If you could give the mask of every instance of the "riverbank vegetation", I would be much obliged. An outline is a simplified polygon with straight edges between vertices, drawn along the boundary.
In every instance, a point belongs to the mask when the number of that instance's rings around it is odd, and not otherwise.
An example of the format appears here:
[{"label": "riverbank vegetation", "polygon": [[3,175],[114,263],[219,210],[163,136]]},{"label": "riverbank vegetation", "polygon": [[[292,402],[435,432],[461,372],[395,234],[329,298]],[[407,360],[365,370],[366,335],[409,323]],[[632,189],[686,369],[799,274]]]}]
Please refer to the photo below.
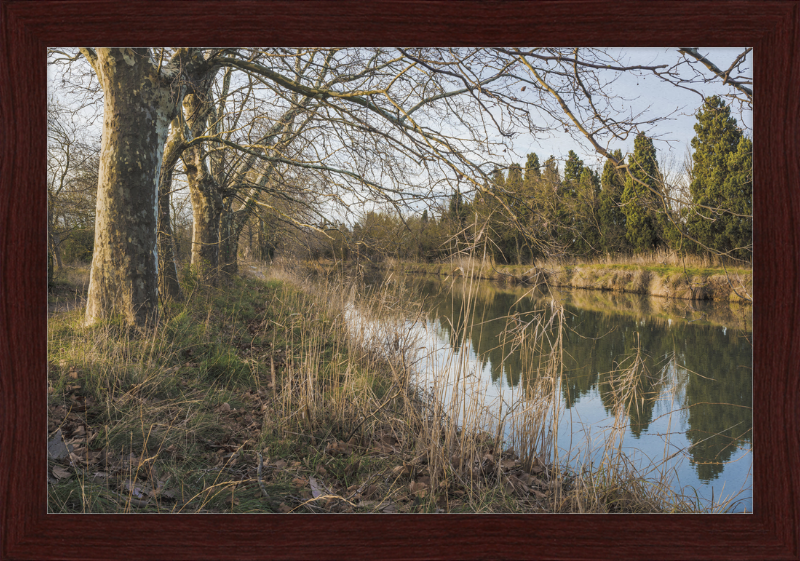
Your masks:
[{"label": "riverbank vegetation", "polygon": [[438,263],[412,262],[389,259],[381,262],[381,268],[392,271],[437,275],[443,278],[465,276],[465,271],[472,271],[476,278],[496,281],[507,284],[539,285],[640,294],[679,299],[724,301],[748,304],[752,302],[753,278],[751,269],[668,264],[668,257],[661,260],[602,260],[569,264],[547,262],[535,265],[504,265],[486,261],[474,263],[470,259],[456,257]]},{"label": "riverbank vegetation", "polygon": [[[249,274],[229,279],[217,287],[201,286],[188,269],[183,280],[188,300],[166,306],[164,323],[147,335],[114,321],[88,327],[81,321],[81,307],[55,307],[49,326],[48,386],[50,470],[49,511],[58,512],[702,512],[727,505],[710,506],[670,490],[667,472],[650,465],[646,474],[636,470],[616,446],[627,422],[624,410],[637,400],[639,358],[621,361],[617,403],[620,408],[601,463],[575,471],[553,440],[559,420],[559,326],[536,325],[542,335],[528,338],[516,332],[525,353],[546,351],[547,363],[529,361],[524,394],[499,412],[486,402],[485,389],[470,379],[466,364],[454,357],[436,366],[437,376],[431,379],[432,357],[414,354],[417,343],[407,325],[420,311],[385,284],[371,290],[357,284],[303,282],[304,268],[272,268],[268,278],[248,265]],[[456,330],[471,327],[468,314]],[[72,285],[80,302],[81,286]]]}]

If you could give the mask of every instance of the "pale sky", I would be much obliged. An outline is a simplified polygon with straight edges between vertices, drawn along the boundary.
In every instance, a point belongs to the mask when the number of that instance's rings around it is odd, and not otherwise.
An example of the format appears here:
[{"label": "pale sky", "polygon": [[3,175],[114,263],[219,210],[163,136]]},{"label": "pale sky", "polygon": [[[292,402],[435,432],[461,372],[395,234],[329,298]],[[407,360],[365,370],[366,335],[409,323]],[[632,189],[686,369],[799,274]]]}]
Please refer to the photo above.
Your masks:
[{"label": "pale sky", "polygon": [[[695,112],[703,101],[698,94],[666,83],[651,75],[637,76],[631,73],[622,73],[607,92],[622,99],[616,105],[634,113],[647,109],[647,118],[670,116],[647,131],[650,136],[655,136],[655,144],[663,161],[666,152],[671,152],[675,166],[680,166],[694,137]],[[560,161],[559,168],[563,173],[563,162],[570,150],[574,150],[586,164],[600,170],[603,160],[573,126],[568,134],[559,126],[535,137],[523,131],[506,143],[511,148],[498,156],[508,164],[516,162],[524,166],[527,153],[536,152],[543,163],[551,153]],[[606,50],[622,63],[643,65],[674,64],[681,59],[676,48],[612,48]],[[700,52],[722,69],[726,69],[744,48],[699,48]],[[732,88],[722,85],[721,80],[715,79],[709,84],[700,84],[693,86],[707,96],[734,92]],[[748,135],[752,135],[752,109],[741,115],[735,106],[734,116]],[[59,75],[61,67],[51,67],[47,68],[50,91],[58,95]],[[625,141],[616,141],[607,146],[610,150],[621,149],[624,155],[633,150],[632,136]],[[84,131],[100,140],[101,120],[97,119],[92,123],[86,123]],[[745,74],[752,76],[752,51],[745,66]],[[693,65],[710,78],[711,73],[699,64]],[[102,100],[94,106],[96,115],[102,112]],[[614,76],[619,73],[603,70]],[[529,88],[527,95],[534,95]],[[520,92],[519,97],[524,99],[524,94]],[[549,121],[543,117],[541,122]]]},{"label": "pale sky", "polygon": [[[634,111],[650,107],[653,114],[666,115],[675,112],[672,117],[658,124],[652,131],[652,136],[658,136],[654,143],[659,153],[673,150],[679,163],[694,136],[693,126],[697,122],[694,113],[703,102],[696,93],[667,84],[652,76],[640,78],[627,74],[620,77],[613,87],[614,93],[633,99],[630,104]],[[574,150],[586,165],[603,165],[603,158],[596,153],[587,140],[581,138],[577,140],[557,128],[548,139],[534,139],[529,134],[514,140],[514,151],[520,156],[516,161],[524,166],[527,153],[536,152],[542,163],[551,154],[563,162],[570,150]],[[628,63],[643,65],[673,63],[678,60],[677,48],[627,48]],[[722,69],[726,69],[745,48],[700,48],[700,52]],[[731,92],[732,88],[722,85],[721,80],[714,80],[711,84],[696,86],[706,96]],[[752,110],[743,115],[734,112],[734,116],[748,136],[752,136]],[[633,138],[610,145],[612,149],[621,149],[623,154],[633,151]],[[747,67],[752,69],[752,51],[748,57]],[[701,66],[707,76],[711,76],[710,72]]]}]

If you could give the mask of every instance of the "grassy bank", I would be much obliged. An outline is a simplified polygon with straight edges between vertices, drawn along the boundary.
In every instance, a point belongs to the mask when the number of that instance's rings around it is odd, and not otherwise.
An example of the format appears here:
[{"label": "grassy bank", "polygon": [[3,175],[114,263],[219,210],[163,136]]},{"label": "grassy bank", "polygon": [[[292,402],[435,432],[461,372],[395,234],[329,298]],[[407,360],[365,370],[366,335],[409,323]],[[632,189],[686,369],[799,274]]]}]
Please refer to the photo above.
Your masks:
[{"label": "grassy bank", "polygon": [[650,295],[678,299],[723,301],[748,304],[752,301],[753,281],[752,269],[734,268],[724,268],[715,263],[696,258],[684,263],[679,259],[665,257],[657,261],[644,259],[608,259],[579,264],[563,264],[547,262],[535,265],[500,265],[471,258],[455,259],[442,263],[423,263],[395,260],[387,260],[383,266],[389,270],[407,273],[431,274],[446,277],[466,276],[472,274],[475,278],[513,284],[531,284],[546,283],[550,286],[587,289]]},{"label": "grassy bank", "polygon": [[[614,438],[624,429],[622,414],[603,459],[590,470],[570,471],[552,439],[558,421],[559,331],[547,362],[538,361],[520,403],[494,414],[483,403],[480,391],[457,360],[445,365],[433,384],[425,383],[427,358],[414,355],[416,341],[408,334],[407,319],[415,314],[403,298],[381,289],[365,292],[356,285],[305,283],[303,270],[273,269],[266,280],[261,273],[224,280],[216,287],[200,286],[188,271],[183,278],[186,301],[166,304],[159,327],[145,334],[111,321],[90,327],[82,326],[81,287],[65,281],[60,297],[53,297],[48,327],[48,512],[376,512],[698,512],[707,507],[672,492],[663,477],[643,479],[617,450]],[[640,364],[633,356],[620,372],[619,407],[637,399],[635,378]],[[533,356],[542,340],[519,335],[521,345]],[[74,298],[72,306],[61,306],[58,298]],[[506,426],[516,427],[512,435],[503,435]]]}]

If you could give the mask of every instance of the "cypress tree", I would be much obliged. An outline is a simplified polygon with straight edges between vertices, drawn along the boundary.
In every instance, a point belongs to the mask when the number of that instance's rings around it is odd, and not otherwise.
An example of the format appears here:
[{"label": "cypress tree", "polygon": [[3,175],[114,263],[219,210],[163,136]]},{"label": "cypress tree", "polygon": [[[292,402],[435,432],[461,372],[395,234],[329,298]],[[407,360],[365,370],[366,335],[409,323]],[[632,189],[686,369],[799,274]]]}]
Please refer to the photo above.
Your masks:
[{"label": "cypress tree", "polygon": [[[601,192],[599,196],[599,217],[603,250],[609,253],[618,253],[628,251],[629,247],[626,237],[626,217],[621,207],[624,187],[624,171],[617,170],[612,160],[606,160],[601,178]],[[621,150],[617,149],[612,155],[618,162],[623,159]]]},{"label": "cypress tree", "polygon": [[505,186],[508,191],[514,193],[519,193],[521,189],[523,181],[522,171],[520,165],[515,163],[510,165],[505,183]]},{"label": "cypress tree", "polygon": [[696,135],[691,142],[693,149],[693,174],[690,189],[693,205],[688,217],[688,228],[691,235],[705,246],[719,251],[730,252],[736,257],[747,259],[751,257],[752,223],[752,141],[743,135],[725,102],[716,95],[706,99],[696,116],[697,122],[694,126]]},{"label": "cypress tree", "polygon": [[535,178],[537,179],[541,176],[541,172],[539,159],[537,153],[531,153],[527,155],[527,159],[525,169],[525,182],[527,183],[531,181]]},{"label": "cypress tree", "polygon": [[584,167],[578,180],[573,222],[577,237],[575,251],[583,255],[596,254],[602,249],[598,216],[600,187],[600,177],[595,171],[588,167]]},{"label": "cypress tree", "polygon": [[654,191],[658,191],[658,182],[659,172],[656,159],[656,151],[651,138],[639,132],[634,142],[634,152],[629,158],[629,171],[633,178],[627,176],[622,196],[623,210],[626,217],[626,238],[635,251],[646,251],[653,250],[659,244],[658,229],[658,224],[656,215],[661,203]]},{"label": "cypress tree", "polygon": [[564,182],[571,182],[577,184],[580,178],[584,168],[583,161],[579,159],[576,153],[571,149],[568,154],[568,158],[565,164]]}]

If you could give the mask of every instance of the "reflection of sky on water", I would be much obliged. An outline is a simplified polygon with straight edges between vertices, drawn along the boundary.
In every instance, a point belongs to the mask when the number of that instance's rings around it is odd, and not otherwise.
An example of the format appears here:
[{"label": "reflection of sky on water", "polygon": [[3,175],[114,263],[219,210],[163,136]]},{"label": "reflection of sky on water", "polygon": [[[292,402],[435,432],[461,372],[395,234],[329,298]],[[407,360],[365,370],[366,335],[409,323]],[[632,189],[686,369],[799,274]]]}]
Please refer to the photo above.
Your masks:
[{"label": "reflection of sky on water", "polygon": [[[630,349],[632,336],[648,355],[648,365],[658,381],[645,386],[650,392],[647,402],[628,414],[622,449],[639,469],[669,457],[666,467],[676,490],[681,488],[692,498],[696,492],[700,500],[717,502],[735,494],[741,499],[736,510],[752,510],[751,443],[752,413],[751,370],[745,368],[752,363],[748,332],[691,320],[643,315],[636,317],[583,310],[569,303],[567,324],[585,337],[597,337],[609,331],[609,321],[620,327],[587,351],[579,346],[584,339],[576,336],[564,344],[565,351],[573,360],[565,376],[558,440],[560,458],[569,456],[573,465],[598,460],[615,419],[607,395],[611,360]],[[441,301],[428,302],[432,315],[424,326],[418,323],[415,327],[419,347],[424,348],[426,375],[452,367],[454,363],[463,362],[466,371],[477,374],[485,391],[487,408],[498,407],[500,398],[509,404],[522,395],[518,385],[524,370],[512,357],[483,343],[483,339],[497,337],[485,320],[493,312],[477,304],[475,314],[483,323],[478,334],[471,333],[466,341],[454,341],[451,323],[458,323],[450,294],[451,305],[442,310]],[[501,300],[498,305],[506,310],[519,296]],[[584,362],[596,367],[590,374]],[[710,402],[733,405],[703,405]],[[460,343],[460,352],[452,351]],[[586,352],[593,353],[589,362]]]}]

